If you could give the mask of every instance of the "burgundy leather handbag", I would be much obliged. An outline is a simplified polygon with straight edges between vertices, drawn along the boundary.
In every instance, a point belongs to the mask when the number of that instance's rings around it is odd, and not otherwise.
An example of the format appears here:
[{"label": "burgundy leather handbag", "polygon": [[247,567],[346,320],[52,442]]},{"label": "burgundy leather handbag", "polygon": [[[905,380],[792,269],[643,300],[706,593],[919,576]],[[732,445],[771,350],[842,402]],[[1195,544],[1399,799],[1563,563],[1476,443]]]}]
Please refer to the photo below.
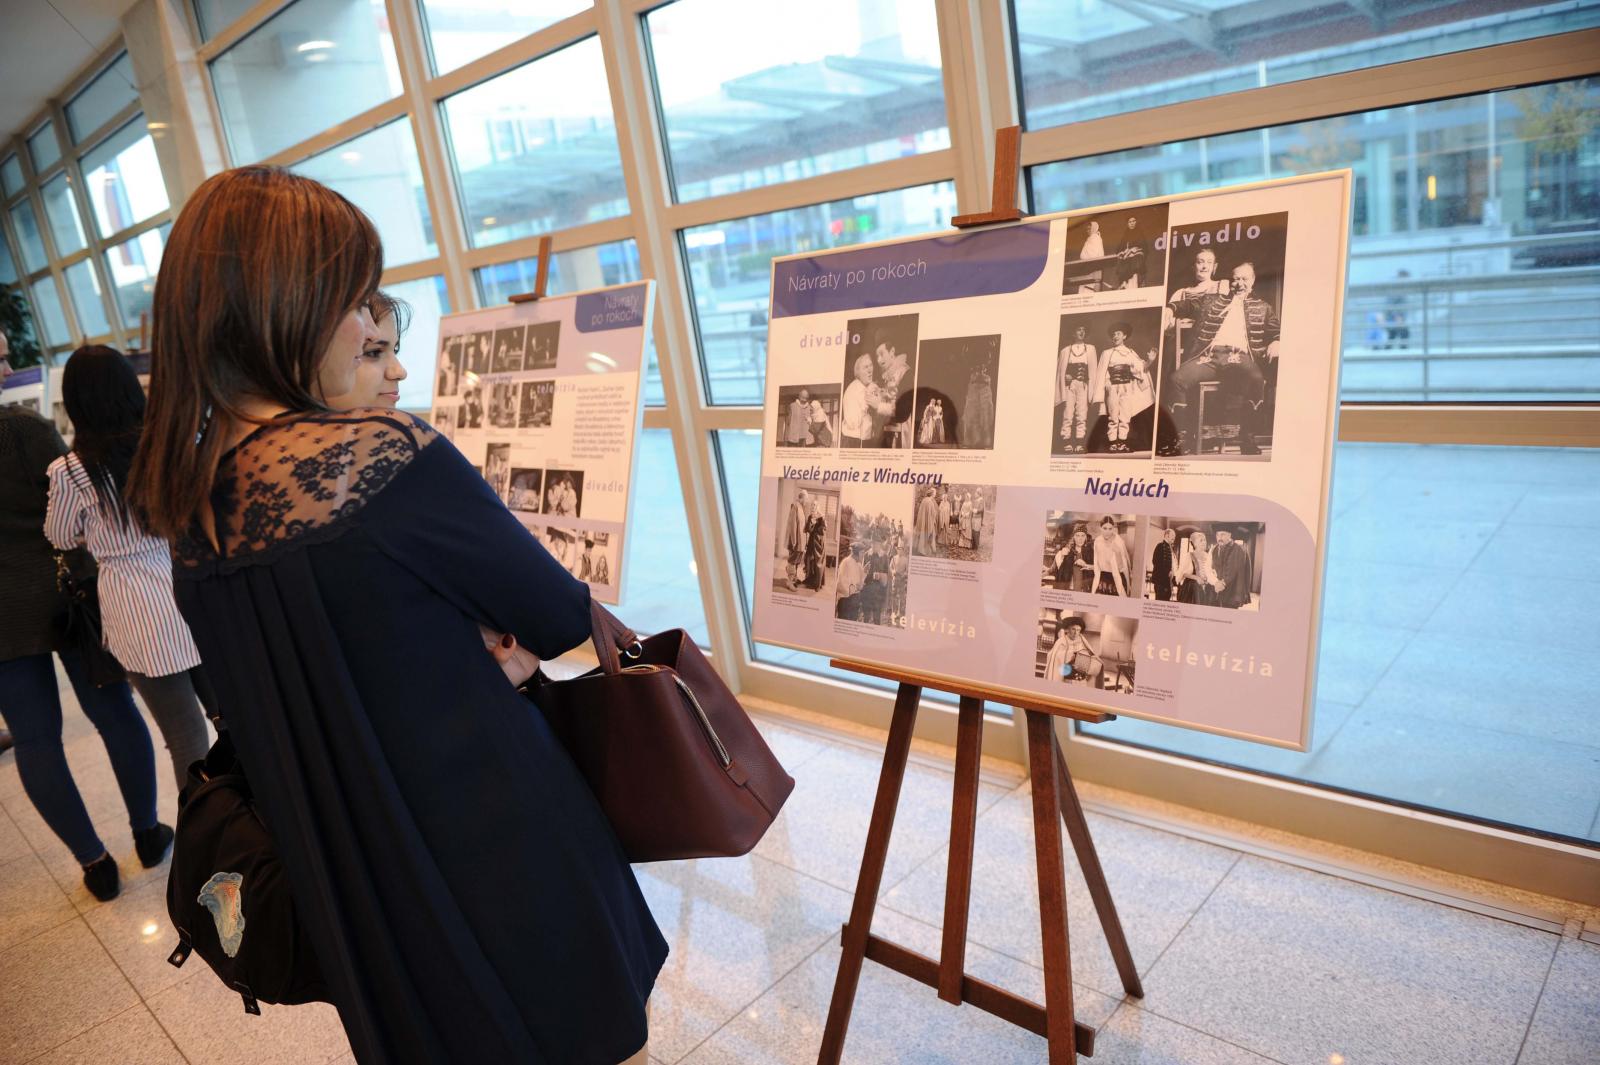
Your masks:
[{"label": "burgundy leather handbag", "polygon": [[537,672],[526,689],[591,786],[631,863],[743,855],[757,845],[795,786],[737,700],[683,629],[668,630],[642,640],[602,606],[592,603],[593,643],[601,665],[579,677],[555,682]]}]

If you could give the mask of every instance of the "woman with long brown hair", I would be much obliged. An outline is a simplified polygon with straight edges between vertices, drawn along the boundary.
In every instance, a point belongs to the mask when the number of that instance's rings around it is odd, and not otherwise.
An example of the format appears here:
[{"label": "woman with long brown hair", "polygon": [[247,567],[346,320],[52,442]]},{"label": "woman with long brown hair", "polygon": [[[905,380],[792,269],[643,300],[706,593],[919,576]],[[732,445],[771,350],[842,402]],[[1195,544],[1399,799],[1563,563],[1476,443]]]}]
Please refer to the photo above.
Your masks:
[{"label": "woman with long brown hair", "polygon": [[174,224],[155,291],[152,395],[144,440],[131,473],[129,499],[151,530],[174,540],[176,596],[206,662],[259,807],[272,831],[359,1062],[570,1062],[609,1065],[644,1052],[647,997],[667,950],[606,819],[558,742],[484,649],[479,625],[507,633],[538,657],[553,657],[585,641],[590,629],[588,592],[537,544],[454,447],[419,419],[384,408],[330,411],[326,399],[347,393],[374,328],[366,308],[381,274],[381,245],[369,220],[337,193],[275,168],[249,167],[213,176],[195,192]]}]

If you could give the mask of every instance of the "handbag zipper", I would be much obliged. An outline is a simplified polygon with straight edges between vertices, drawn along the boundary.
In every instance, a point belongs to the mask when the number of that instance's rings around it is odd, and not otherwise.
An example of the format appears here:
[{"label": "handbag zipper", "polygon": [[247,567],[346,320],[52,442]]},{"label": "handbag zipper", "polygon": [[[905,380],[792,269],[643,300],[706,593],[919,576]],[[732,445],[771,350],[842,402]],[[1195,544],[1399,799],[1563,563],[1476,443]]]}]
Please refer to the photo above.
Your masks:
[{"label": "handbag zipper", "polygon": [[[731,765],[732,759],[690,686],[674,671],[672,677],[691,707],[701,729],[719,761],[721,768],[726,770]],[[654,672],[663,668],[655,665],[625,666],[621,672]]]}]

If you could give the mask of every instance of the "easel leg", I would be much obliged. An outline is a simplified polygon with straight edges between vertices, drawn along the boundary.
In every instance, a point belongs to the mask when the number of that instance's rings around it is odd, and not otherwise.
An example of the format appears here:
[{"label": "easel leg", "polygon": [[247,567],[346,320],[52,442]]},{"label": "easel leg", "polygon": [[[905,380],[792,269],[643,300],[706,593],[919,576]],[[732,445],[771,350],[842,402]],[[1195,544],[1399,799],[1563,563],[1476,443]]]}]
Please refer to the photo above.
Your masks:
[{"label": "easel leg", "polygon": [[1055,757],[1057,750],[1052,715],[1031,709],[1026,712],[1044,967],[1046,1023],[1049,1065],[1073,1065],[1077,1060],[1063,851],[1060,830],[1060,801]]},{"label": "easel leg", "polygon": [[836,1065],[840,1060],[869,936],[910,747],[921,691],[920,686],[900,683],[850,917],[842,936],[842,955],[818,1058],[819,1065]]},{"label": "easel leg", "polygon": [[960,700],[951,829],[938,991],[939,998],[953,1004],[960,1004],[969,913],[982,737],[983,700],[964,695]]},{"label": "easel leg", "polygon": [[1058,741],[1053,743],[1055,763],[1057,772],[1060,810],[1125,990],[1130,995],[1143,998],[1142,985],[1078,797],[1075,786]]}]

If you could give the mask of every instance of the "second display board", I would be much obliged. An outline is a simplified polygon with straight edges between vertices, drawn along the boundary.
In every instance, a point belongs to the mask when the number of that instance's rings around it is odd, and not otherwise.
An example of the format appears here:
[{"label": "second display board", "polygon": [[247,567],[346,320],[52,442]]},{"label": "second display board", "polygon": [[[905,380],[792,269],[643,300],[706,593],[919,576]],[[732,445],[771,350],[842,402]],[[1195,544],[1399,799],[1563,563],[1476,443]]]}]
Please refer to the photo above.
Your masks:
[{"label": "second display board", "polygon": [[753,632],[765,642],[1302,749],[1309,736],[1328,476],[1331,465],[1350,177],[1340,172],[1031,219],[1016,225],[791,257],[774,261]]}]

